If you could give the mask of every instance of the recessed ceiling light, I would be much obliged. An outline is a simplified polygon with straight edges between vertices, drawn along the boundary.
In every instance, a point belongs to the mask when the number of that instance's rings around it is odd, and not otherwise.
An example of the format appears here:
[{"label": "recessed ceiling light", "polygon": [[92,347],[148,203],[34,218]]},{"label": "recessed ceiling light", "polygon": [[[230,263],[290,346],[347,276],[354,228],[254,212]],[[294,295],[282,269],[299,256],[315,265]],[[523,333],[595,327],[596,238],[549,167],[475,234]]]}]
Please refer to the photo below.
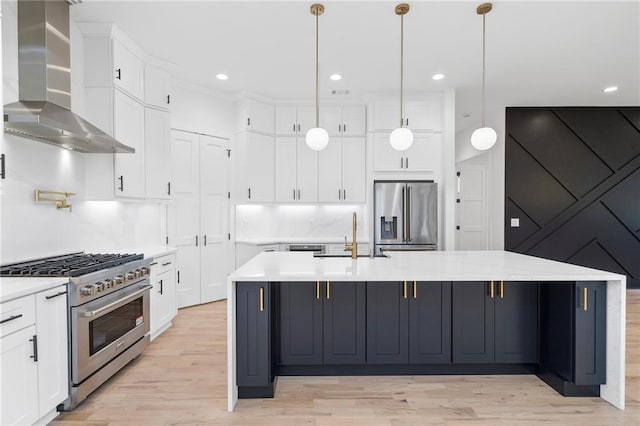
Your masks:
[{"label": "recessed ceiling light", "polygon": [[216,75],[216,78],[220,80],[228,80],[229,76],[228,75],[223,73],[220,73]]},{"label": "recessed ceiling light", "polygon": [[618,91],[618,86],[609,86],[602,90],[606,93],[609,93]]},{"label": "recessed ceiling light", "polygon": [[439,74],[434,74],[432,77],[433,80],[440,80],[444,78],[445,76],[444,74],[438,73]]},{"label": "recessed ceiling light", "polygon": [[334,81],[338,81],[342,79],[342,76],[339,74],[335,73],[330,76],[330,79]]}]

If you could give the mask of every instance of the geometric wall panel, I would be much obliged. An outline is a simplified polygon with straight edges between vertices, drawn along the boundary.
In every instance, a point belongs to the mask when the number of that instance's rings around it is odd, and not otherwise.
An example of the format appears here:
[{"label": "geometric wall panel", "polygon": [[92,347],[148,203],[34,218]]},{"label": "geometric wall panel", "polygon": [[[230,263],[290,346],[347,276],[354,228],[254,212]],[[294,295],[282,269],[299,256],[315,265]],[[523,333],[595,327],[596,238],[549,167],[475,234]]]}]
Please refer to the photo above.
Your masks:
[{"label": "geometric wall panel", "polygon": [[[627,287],[640,288],[640,107],[566,107],[531,108],[519,107],[506,109],[505,184],[505,249],[512,251],[614,272],[627,275]],[[515,216],[520,220],[520,228],[511,228],[510,223]]]}]

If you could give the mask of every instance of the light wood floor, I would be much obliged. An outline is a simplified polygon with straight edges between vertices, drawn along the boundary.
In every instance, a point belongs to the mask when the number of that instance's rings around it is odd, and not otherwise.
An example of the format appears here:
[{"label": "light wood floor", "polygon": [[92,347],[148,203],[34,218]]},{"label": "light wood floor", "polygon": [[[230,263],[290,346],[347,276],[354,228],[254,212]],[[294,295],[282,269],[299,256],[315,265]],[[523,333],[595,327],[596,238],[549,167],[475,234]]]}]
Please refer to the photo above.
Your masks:
[{"label": "light wood floor", "polygon": [[226,301],[180,310],[173,327],[154,341],[141,357],[124,369],[70,413],[63,413],[52,425],[192,425],[354,425],[393,426],[416,425],[576,425],[585,426],[618,425],[640,425],[640,290],[627,292],[627,410],[620,411],[599,398],[564,398],[534,376],[447,376],[353,377],[279,377],[275,399],[238,401],[235,413],[226,413]]}]

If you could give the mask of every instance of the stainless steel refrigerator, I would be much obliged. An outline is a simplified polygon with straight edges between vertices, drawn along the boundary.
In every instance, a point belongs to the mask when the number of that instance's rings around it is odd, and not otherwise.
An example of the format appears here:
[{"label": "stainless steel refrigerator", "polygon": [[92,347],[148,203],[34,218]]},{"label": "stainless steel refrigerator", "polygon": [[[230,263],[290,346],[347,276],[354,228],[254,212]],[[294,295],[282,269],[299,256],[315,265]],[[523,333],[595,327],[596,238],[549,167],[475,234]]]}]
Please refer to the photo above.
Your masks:
[{"label": "stainless steel refrigerator", "polygon": [[374,224],[375,254],[379,254],[385,251],[410,251],[437,250],[438,238],[437,203],[438,194],[437,189],[437,184],[432,181],[374,181]]}]

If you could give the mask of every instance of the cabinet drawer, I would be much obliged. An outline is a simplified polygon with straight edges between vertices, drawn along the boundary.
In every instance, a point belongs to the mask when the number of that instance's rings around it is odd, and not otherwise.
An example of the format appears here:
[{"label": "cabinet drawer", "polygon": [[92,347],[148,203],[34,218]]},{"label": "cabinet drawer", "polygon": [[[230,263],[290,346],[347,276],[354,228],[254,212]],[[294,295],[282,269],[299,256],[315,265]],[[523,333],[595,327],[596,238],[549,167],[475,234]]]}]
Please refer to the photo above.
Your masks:
[{"label": "cabinet drawer", "polygon": [[35,302],[34,295],[30,295],[21,298],[2,303],[0,306],[0,338],[5,336],[35,323]]},{"label": "cabinet drawer", "polygon": [[174,254],[165,255],[160,257],[155,257],[151,265],[154,269],[154,273],[157,275],[161,274],[170,270],[175,269],[175,258]]}]

